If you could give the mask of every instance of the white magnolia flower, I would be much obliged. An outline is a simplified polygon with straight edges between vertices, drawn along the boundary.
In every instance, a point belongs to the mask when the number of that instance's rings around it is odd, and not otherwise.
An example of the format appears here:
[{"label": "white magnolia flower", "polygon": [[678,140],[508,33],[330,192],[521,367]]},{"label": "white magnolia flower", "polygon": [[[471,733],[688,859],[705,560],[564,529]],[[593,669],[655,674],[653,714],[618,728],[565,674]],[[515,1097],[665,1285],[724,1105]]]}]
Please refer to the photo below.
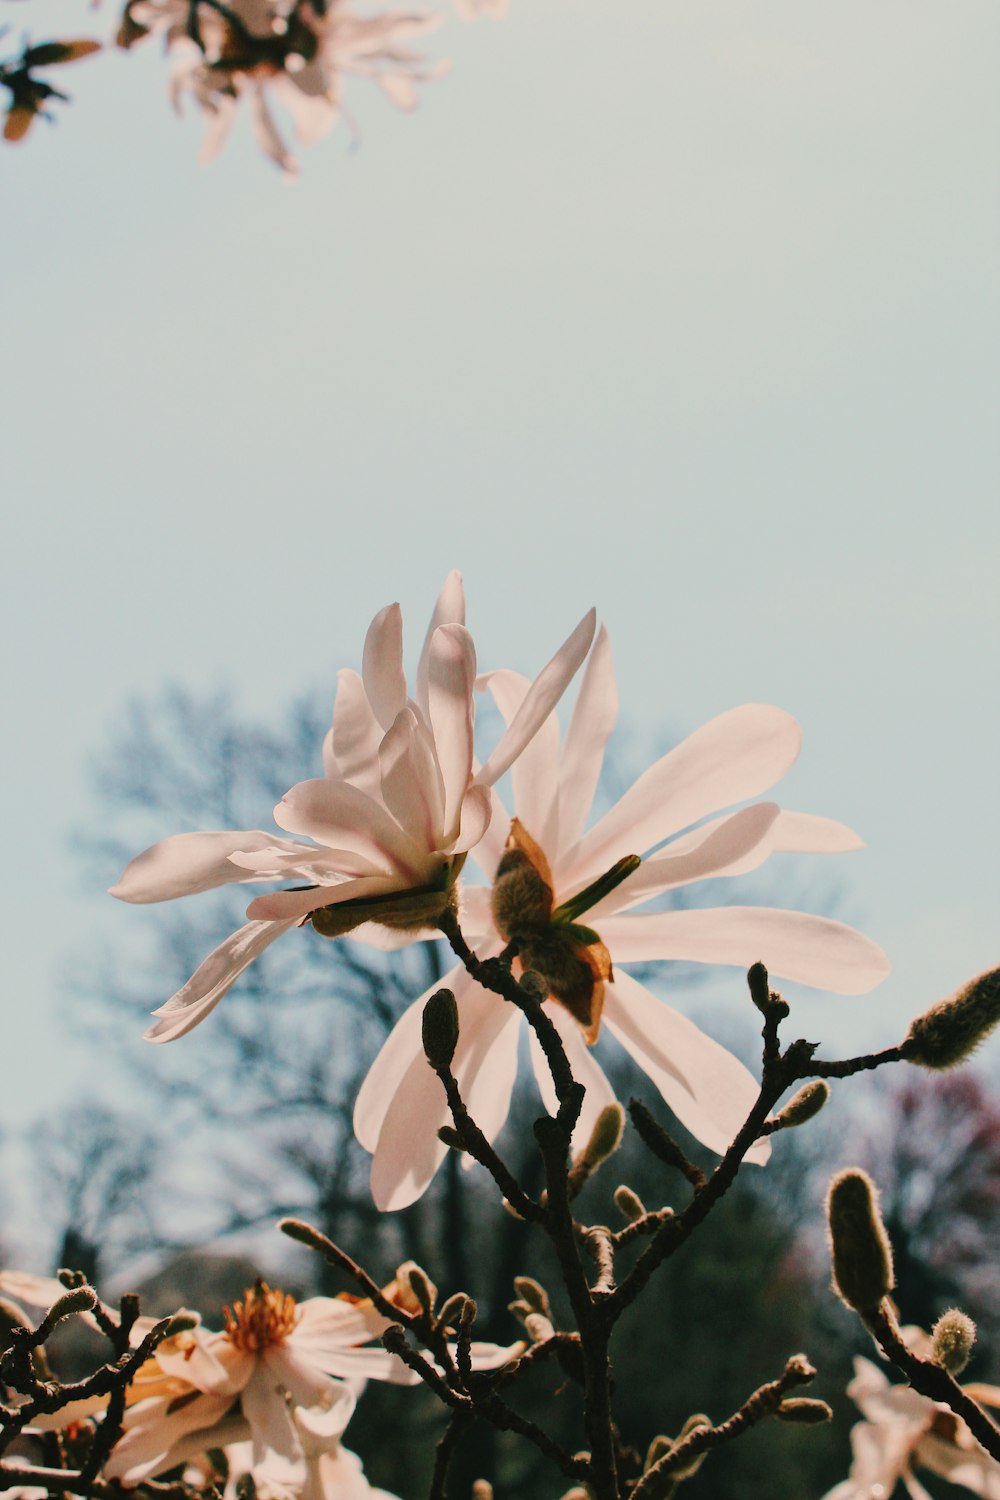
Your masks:
[{"label": "white magnolia flower", "polygon": [[[516,823],[499,808],[474,856],[491,881],[503,870],[512,877],[494,890],[464,887],[461,924],[480,958],[497,955],[513,935],[514,915],[528,901],[531,921],[518,934],[524,962],[549,980],[551,1013],[586,1096],[578,1131],[584,1137],[614,1093],[588,1046],[603,1024],[646,1073],[687,1129],[719,1153],[729,1145],[757,1097],[758,1086],[744,1066],[684,1017],[656,998],[619,966],[659,958],[747,967],[762,959],[773,975],[844,993],[864,993],[888,973],[887,957],[873,941],[839,922],[791,911],[741,906],[625,915],[628,908],[703,878],[746,873],[778,850],[836,852],[862,847],[858,836],[837,822],[758,803],[704,823],[705,816],[761,794],[788,770],[799,751],[800,731],[793,717],[776,708],[751,704],[722,714],[652,766],[588,832],[583,830],[600,774],[605,745],[618,711],[610,644],[602,628],[593,649],[564,742],[553,714],[512,768]],[[373,1154],[372,1192],[382,1209],[402,1208],[422,1194],[447,1151],[436,1132],[449,1118],[444,1094],[421,1049],[421,1014],[430,990],[408,1009],[386,1041],[360,1091],[353,1119],[358,1140]],[[457,967],[440,982],[455,992],[461,1029],[453,1069],[472,1116],[491,1140],[505,1122],[517,1066],[519,1012]],[[504,670],[483,678],[508,723],[517,723],[528,687],[519,675]],[[579,897],[619,860],[656,851],[608,894]],[[550,1076],[532,1033],[535,1073],[547,1107],[556,1106]],[[770,1147],[766,1139],[752,1147],[747,1159],[766,1161]]]},{"label": "white magnolia flower", "polygon": [[313,145],[332,131],[341,113],[341,84],[349,74],[374,81],[396,107],[409,111],[418,105],[417,85],[439,77],[447,65],[426,66],[408,43],[439,26],[442,17],[432,12],[358,15],[349,0],[293,6],[270,0],[231,0],[228,17],[204,3],[196,8],[200,45],[190,34],[192,8],[188,0],[134,0],[128,8],[129,44],[147,34],[163,34],[173,59],[169,95],[178,109],[185,94],[191,95],[210,121],[200,158],[204,163],[218,155],[230,133],[240,100],[247,99],[259,148],[291,177],[299,170],[273,118],[270,105],[276,101],[291,117],[299,144]]},{"label": "white magnolia flower", "polygon": [[273,1461],[254,1465],[252,1443],[231,1444],[226,1450],[230,1478],[225,1491],[225,1500],[236,1500],[236,1482],[242,1474],[252,1473],[257,1500],[399,1500],[396,1496],[371,1486],[364,1473],[360,1458],[340,1444],[341,1432],[335,1431],[321,1412],[295,1407],[292,1412],[301,1448],[301,1461],[293,1465]]},{"label": "white magnolia flower", "polygon": [[[919,1394],[909,1386],[891,1386],[885,1375],[867,1359],[855,1358],[855,1378],[846,1389],[866,1418],[851,1430],[853,1456],[850,1477],[830,1491],[825,1500],[888,1500],[901,1481],[912,1500],[932,1500],[912,1470],[920,1466],[988,1500],[1000,1500],[1000,1466],[980,1448],[964,1423],[947,1407]],[[1000,1405],[1000,1390],[990,1386],[970,1385],[965,1390],[981,1404]]]},{"label": "white magnolia flower", "polygon": [[327,937],[352,931],[377,946],[397,948],[431,927],[454,899],[454,883],[470,849],[484,836],[492,814],[491,785],[505,773],[544,722],[585,657],[594,635],[594,613],[588,614],[525,693],[521,707],[484,765],[473,770],[475,647],[464,624],[465,602],[460,574],[451,573],[438,599],[418,664],[413,697],[407,696],[400,607],[393,603],[376,615],[366,636],[361,674],[345,669],[339,676],[332,726],[323,745],[324,777],[298,783],[282,799],[272,814],[280,829],[314,840],[309,844],[259,830],[179,834],[159,842],[131,862],[110,894],[132,903],[158,902],[232,883],[294,881],[299,887],[257,896],[246,909],[249,921],[208,956],[185,986],[154,1013],[159,1019],[145,1037],[163,1043],[185,1034],[207,1016],[239,975],[282,933],[308,920]]}]

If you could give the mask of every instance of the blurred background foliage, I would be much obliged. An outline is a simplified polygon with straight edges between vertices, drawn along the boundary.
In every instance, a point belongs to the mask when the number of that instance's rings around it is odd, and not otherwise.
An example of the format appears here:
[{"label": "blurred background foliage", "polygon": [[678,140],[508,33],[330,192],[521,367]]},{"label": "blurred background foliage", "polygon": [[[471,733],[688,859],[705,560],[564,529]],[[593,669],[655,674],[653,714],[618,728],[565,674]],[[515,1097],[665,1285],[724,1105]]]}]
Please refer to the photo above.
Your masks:
[{"label": "blurred background foliage", "polygon": [[[196,1034],[167,1049],[139,1044],[145,1013],[179,988],[210,948],[241,921],[247,892],[232,887],[151,911],[135,924],[133,946],[73,955],[72,1012],[108,1071],[92,1063],[84,1096],[32,1138],[34,1213],[49,1226],[51,1265],[82,1269],[109,1296],[137,1288],[151,1314],[196,1306],[211,1326],[257,1273],[300,1295],[344,1290],[324,1266],[272,1232],[280,1214],[304,1216],[340,1243],[384,1284],[404,1258],[425,1266],[444,1293],[469,1289],[480,1304],[479,1335],[510,1343],[521,1331],[508,1310],[514,1274],[531,1274],[552,1290],[559,1281],[542,1245],[498,1205],[492,1182],[451,1155],[426,1197],[402,1213],[381,1216],[369,1201],[368,1158],[352,1137],[351,1105],[371,1060],[403,1008],[444,973],[449,956],[433,941],[388,956],[349,940],[326,941],[309,928],[266,952]],[[620,1328],[614,1355],[624,1438],[643,1451],[656,1433],[676,1433],[694,1410],[720,1421],[801,1349],[821,1371],[812,1393],[833,1403],[835,1422],[818,1430],[767,1423],[713,1456],[684,1488],[691,1498],[820,1497],[848,1471],[848,1429],[857,1416],[844,1394],[854,1353],[873,1355],[856,1323],[831,1295],[820,1204],[831,1171],[851,1160],[868,1168],[878,1181],[896,1257],[900,1313],[926,1328],[955,1301],[977,1320],[982,1334],[971,1377],[995,1379],[1000,1285],[994,1250],[1000,1231],[1000,1106],[984,1081],[968,1070],[934,1080],[896,1075],[842,1083],[818,1121],[780,1136],[767,1169],[748,1168],[712,1218],[663,1270]],[[89,879],[109,883],[138,848],[168,833],[197,828],[254,827],[287,787],[309,772],[328,720],[324,703],[308,697],[293,704],[277,734],[246,718],[223,691],[202,697],[175,688],[130,706],[93,767],[98,814],[76,839]],[[373,1483],[411,1500],[425,1493],[441,1414],[426,1390],[369,1389],[348,1434]],[[474,1428],[458,1456],[453,1494],[465,1495],[476,1476],[494,1478],[501,1493],[558,1497],[561,1483],[522,1442]],[[619,1154],[586,1189],[588,1217],[619,1221],[610,1193],[626,1181],[650,1207],[685,1201],[687,1186],[652,1159],[630,1131]],[[554,1435],[575,1447],[574,1402],[555,1370],[535,1372],[521,1397]],[[524,1182],[538,1184],[529,1123],[540,1106],[525,1069],[500,1146]],[[604,1059],[621,1099],[637,1093],[662,1117],[665,1108],[622,1053]],[[689,966],[662,964],[642,977],[683,997],[699,982]],[[745,1029],[721,1037],[754,1066],[754,1013],[747,1003]],[[611,762],[602,794],[616,797],[632,768]],[[69,1339],[62,1354],[68,1372],[85,1355]],[[718,894],[704,884],[684,898],[712,903]],[[709,1167],[707,1153],[687,1139],[690,1156]],[[836,891],[826,886],[820,904],[835,910]]]}]

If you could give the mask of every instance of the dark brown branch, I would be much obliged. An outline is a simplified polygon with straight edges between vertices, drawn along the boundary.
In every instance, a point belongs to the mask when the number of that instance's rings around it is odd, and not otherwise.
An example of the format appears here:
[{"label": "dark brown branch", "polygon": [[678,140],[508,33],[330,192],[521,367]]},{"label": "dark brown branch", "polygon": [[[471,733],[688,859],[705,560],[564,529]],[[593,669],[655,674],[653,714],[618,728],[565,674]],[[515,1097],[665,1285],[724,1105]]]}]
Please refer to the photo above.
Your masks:
[{"label": "dark brown branch", "polygon": [[628,1106],[630,1118],[640,1138],[650,1151],[665,1164],[681,1172],[696,1192],[705,1186],[706,1178],[705,1173],[688,1159],[684,1152],[642,1102],[633,1097]]}]

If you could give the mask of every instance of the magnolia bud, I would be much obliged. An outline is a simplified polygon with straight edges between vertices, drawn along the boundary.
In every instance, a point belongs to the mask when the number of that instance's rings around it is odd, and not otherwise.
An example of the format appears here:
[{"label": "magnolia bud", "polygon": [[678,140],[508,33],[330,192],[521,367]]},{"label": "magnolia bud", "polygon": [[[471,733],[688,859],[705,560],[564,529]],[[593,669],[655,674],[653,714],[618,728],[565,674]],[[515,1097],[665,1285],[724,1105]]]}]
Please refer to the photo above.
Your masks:
[{"label": "magnolia bud", "polygon": [[647,1211],[639,1196],[630,1188],[623,1184],[616,1189],[613,1196],[614,1202],[619,1211],[628,1222],[635,1222],[639,1219],[644,1217]]},{"label": "magnolia bud", "polygon": [[534,1311],[546,1316],[550,1315],[550,1304],[548,1296],[544,1288],[532,1278],[524,1276],[516,1276],[514,1280],[514,1287],[519,1297]]},{"label": "magnolia bud", "polygon": [[90,1311],[97,1303],[97,1294],[88,1284],[67,1290],[51,1307],[46,1314],[46,1322],[53,1324],[74,1314]]},{"label": "magnolia bud", "polygon": [[305,1222],[292,1218],[284,1218],[277,1223],[278,1230],[293,1239],[320,1253],[324,1253],[330,1246],[330,1241],[322,1232]]},{"label": "magnolia bud", "polygon": [[817,1425],[832,1420],[833,1413],[829,1405],[824,1401],[812,1398],[789,1398],[782,1401],[777,1408],[775,1414],[779,1419],[787,1422]]},{"label": "magnolia bud", "polygon": [[450,990],[442,989],[435,992],[425,1004],[422,1015],[422,1038],[423,1048],[428,1061],[434,1070],[444,1070],[450,1066],[459,1039],[459,1027],[457,1007],[454,995]]},{"label": "magnolia bud", "polygon": [[914,1020],[902,1045],[903,1054],[907,1061],[930,1069],[947,1069],[965,1061],[1000,1021],[1000,968],[978,975],[950,998],[939,1003]]},{"label": "magnolia bud", "polygon": [[553,1336],[554,1328],[549,1318],[540,1313],[530,1312],[523,1319],[525,1330],[530,1340],[534,1343],[544,1342]]},{"label": "magnolia bud", "polygon": [[824,1106],[830,1097],[830,1087],[824,1080],[818,1079],[805,1084],[779,1112],[775,1120],[776,1128],[784,1129],[798,1126],[815,1117]]},{"label": "magnolia bud", "polygon": [[478,1479],[473,1484],[471,1494],[471,1500],[493,1500],[494,1493],[492,1485],[486,1479]]},{"label": "magnolia bud", "polygon": [[182,1333],[191,1331],[200,1325],[200,1317],[197,1313],[189,1312],[181,1312],[169,1318],[164,1329],[164,1342]]},{"label": "magnolia bud", "polygon": [[617,1151],[621,1142],[624,1124],[624,1111],[621,1105],[616,1102],[606,1105],[600,1112],[583,1153],[583,1158],[593,1170]]},{"label": "magnolia bud", "polygon": [[398,1282],[409,1287],[424,1313],[432,1315],[437,1296],[437,1289],[424,1270],[413,1261],[407,1261],[397,1269],[396,1278]]},{"label": "magnolia bud", "polygon": [[946,1311],[937,1321],[932,1331],[932,1343],[931,1358],[955,1377],[959,1375],[968,1364],[976,1338],[976,1326],[972,1319],[958,1309],[954,1308]]},{"label": "magnolia bud", "polygon": [[850,1169],[840,1173],[832,1180],[827,1198],[827,1211],[833,1263],[833,1286],[846,1304],[864,1316],[875,1312],[894,1284],[891,1246],[879,1213],[877,1191],[867,1174],[859,1169]]}]

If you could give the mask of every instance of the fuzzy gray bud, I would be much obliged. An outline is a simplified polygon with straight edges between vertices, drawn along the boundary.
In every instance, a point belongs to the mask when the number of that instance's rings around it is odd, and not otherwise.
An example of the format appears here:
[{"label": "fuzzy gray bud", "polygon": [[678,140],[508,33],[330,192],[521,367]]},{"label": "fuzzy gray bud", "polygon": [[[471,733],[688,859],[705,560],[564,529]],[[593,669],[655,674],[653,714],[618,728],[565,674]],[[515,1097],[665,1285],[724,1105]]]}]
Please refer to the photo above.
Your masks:
[{"label": "fuzzy gray bud", "polygon": [[776,1127],[782,1129],[793,1128],[805,1123],[816,1116],[825,1105],[830,1097],[830,1087],[823,1079],[816,1079],[805,1084],[780,1111],[776,1117]]},{"label": "fuzzy gray bud", "polygon": [[514,1287],[517,1294],[532,1310],[546,1316],[550,1316],[550,1303],[548,1295],[543,1287],[532,1278],[525,1276],[515,1276],[514,1281]]},{"label": "fuzzy gray bud", "polygon": [[932,1345],[931,1358],[955,1377],[959,1375],[968,1364],[976,1338],[976,1326],[972,1319],[955,1307],[941,1315],[932,1331]]},{"label": "fuzzy gray bud", "polygon": [[92,1310],[97,1301],[97,1295],[93,1288],[88,1285],[83,1285],[68,1290],[51,1306],[46,1315],[46,1322],[53,1325],[59,1321],[72,1315]]},{"label": "fuzzy gray bud", "polygon": [[422,1042],[424,1051],[430,1066],[436,1070],[446,1069],[450,1066],[458,1042],[459,1028],[457,1005],[453,993],[445,988],[435,992],[425,1004],[422,1015]]},{"label": "fuzzy gray bud", "polygon": [[331,1243],[323,1233],[305,1222],[292,1218],[284,1218],[278,1222],[277,1227],[280,1232],[313,1250],[323,1254],[330,1247]]},{"label": "fuzzy gray bud", "polygon": [[617,1151],[621,1142],[624,1124],[624,1111],[621,1105],[616,1102],[606,1105],[600,1112],[583,1153],[583,1158],[593,1170]]},{"label": "fuzzy gray bud", "polygon": [[980,974],[948,999],[938,1003],[913,1021],[902,1045],[903,1054],[907,1061],[931,1069],[948,1069],[965,1061],[1000,1021],[1000,968]]},{"label": "fuzzy gray bud", "polygon": [[800,1398],[796,1397],[783,1400],[776,1409],[775,1415],[785,1422],[816,1425],[831,1421],[833,1415],[831,1407],[824,1401],[812,1398]]},{"label": "fuzzy gray bud", "polygon": [[540,1313],[530,1312],[523,1319],[524,1327],[529,1339],[534,1343],[544,1342],[553,1336],[554,1328],[549,1318]]},{"label": "fuzzy gray bud", "polygon": [[425,1314],[432,1315],[437,1297],[437,1289],[424,1270],[416,1262],[408,1261],[399,1267],[396,1274],[397,1281],[408,1286]]},{"label": "fuzzy gray bud", "polygon": [[833,1286],[845,1303],[864,1316],[875,1312],[894,1284],[891,1246],[879,1213],[877,1190],[868,1175],[860,1169],[849,1169],[838,1174],[831,1183],[827,1199],[827,1211],[833,1263]]}]

